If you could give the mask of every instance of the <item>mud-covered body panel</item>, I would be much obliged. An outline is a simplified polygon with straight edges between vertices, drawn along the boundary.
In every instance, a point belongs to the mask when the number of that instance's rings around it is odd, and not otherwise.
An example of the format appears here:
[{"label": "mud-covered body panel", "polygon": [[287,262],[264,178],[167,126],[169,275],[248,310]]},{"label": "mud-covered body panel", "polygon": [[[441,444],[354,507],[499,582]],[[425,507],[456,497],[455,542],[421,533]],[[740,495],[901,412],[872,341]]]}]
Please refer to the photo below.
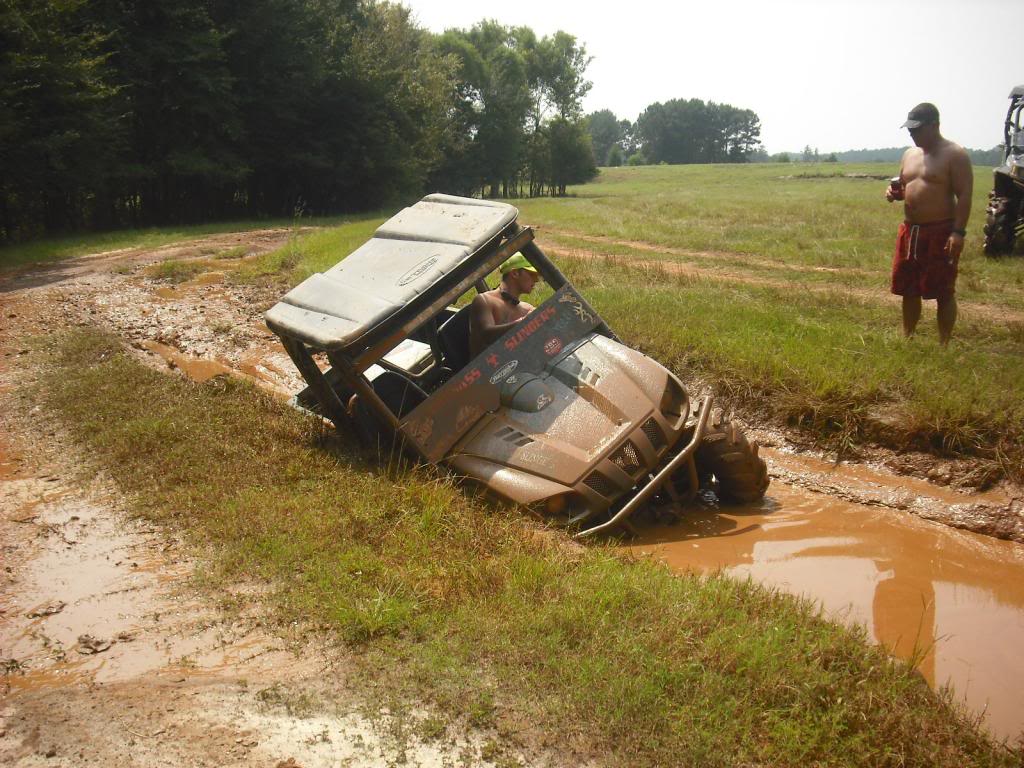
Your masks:
[{"label": "mud-covered body panel", "polygon": [[604,336],[592,333],[574,343],[537,374],[524,374],[543,387],[543,408],[531,408],[532,400],[517,404],[508,387],[499,388],[499,407],[483,415],[445,457],[445,462],[462,475],[474,478],[496,492],[519,503],[529,504],[561,494],[571,494],[580,504],[593,509],[606,509],[671,457],[682,441],[689,411],[685,392],[676,378],[657,362]]},{"label": "mud-covered body panel", "polygon": [[[574,343],[586,337],[601,323],[600,318],[570,286],[564,286],[514,328],[489,346],[403,420],[399,428],[415,444],[420,453],[432,462],[441,462],[484,416],[502,407],[502,398],[524,400],[524,385],[543,376],[549,365],[565,356]],[[554,394],[540,389],[533,400],[543,406]]]}]

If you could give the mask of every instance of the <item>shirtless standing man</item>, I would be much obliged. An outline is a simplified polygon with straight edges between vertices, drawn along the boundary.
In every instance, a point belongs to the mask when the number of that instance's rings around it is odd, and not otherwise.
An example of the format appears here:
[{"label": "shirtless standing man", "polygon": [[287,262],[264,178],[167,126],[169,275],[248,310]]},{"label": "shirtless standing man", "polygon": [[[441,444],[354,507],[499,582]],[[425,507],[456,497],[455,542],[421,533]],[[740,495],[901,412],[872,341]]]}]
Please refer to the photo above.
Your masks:
[{"label": "shirtless standing man", "polygon": [[475,356],[529,314],[535,307],[520,299],[521,295],[529,294],[540,279],[538,272],[522,254],[516,254],[501,265],[500,270],[502,277],[499,287],[477,295],[473,300],[470,312],[470,355]]},{"label": "shirtless standing man", "polygon": [[907,338],[913,335],[921,315],[923,298],[937,300],[937,317],[940,343],[946,345],[949,341],[957,315],[955,292],[958,262],[963,248],[972,197],[973,171],[969,157],[962,147],[942,137],[939,130],[939,111],[932,103],[922,103],[913,108],[904,124],[916,146],[907,150],[901,160],[899,184],[892,183],[885,193],[888,201],[905,200],[905,220],[900,226],[893,260],[891,292],[902,297],[903,332]]}]

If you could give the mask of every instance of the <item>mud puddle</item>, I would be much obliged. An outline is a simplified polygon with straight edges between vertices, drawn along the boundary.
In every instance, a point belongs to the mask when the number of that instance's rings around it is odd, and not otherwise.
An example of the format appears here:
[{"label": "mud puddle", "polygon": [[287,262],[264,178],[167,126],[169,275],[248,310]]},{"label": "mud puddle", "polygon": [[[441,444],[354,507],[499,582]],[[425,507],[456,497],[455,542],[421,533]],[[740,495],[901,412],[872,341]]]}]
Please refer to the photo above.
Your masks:
[{"label": "mud puddle", "polygon": [[[1024,546],[953,530],[952,525],[1024,542],[1024,521],[1019,502],[1001,490],[970,494],[864,464],[836,465],[812,455],[765,449],[774,480],[765,508],[698,515],[675,527],[650,531],[637,549],[656,552],[676,568],[723,569],[820,600],[836,617],[865,624],[874,639],[905,659],[919,647],[926,650],[918,668],[934,687],[950,681],[975,711],[986,711],[990,727],[1003,737],[1024,731],[1024,707],[1017,692],[1024,683],[1024,665],[1010,651],[1024,641]],[[256,314],[238,313],[238,301],[220,279],[201,277],[171,288],[146,281],[130,283],[116,299],[109,293],[97,299],[108,321],[166,365],[198,381],[226,373],[246,377],[279,396],[293,394],[303,386],[287,356]]]},{"label": "mud puddle", "polygon": [[[833,618],[864,625],[872,639],[903,659],[919,656],[918,669],[933,688],[949,683],[974,712],[984,713],[987,726],[999,737],[1014,739],[1024,731],[1024,658],[1018,650],[1024,646],[1024,545],[955,529],[900,511],[915,507],[956,506],[976,498],[877,470],[849,467],[832,470],[831,483],[848,490],[848,498],[817,492],[779,478],[779,474],[805,478],[828,473],[827,463],[770,451],[769,462],[774,478],[765,501],[758,505],[688,512],[678,525],[643,530],[631,551],[658,557],[678,571],[722,571],[813,599]],[[1002,500],[993,493],[992,504]]]}]

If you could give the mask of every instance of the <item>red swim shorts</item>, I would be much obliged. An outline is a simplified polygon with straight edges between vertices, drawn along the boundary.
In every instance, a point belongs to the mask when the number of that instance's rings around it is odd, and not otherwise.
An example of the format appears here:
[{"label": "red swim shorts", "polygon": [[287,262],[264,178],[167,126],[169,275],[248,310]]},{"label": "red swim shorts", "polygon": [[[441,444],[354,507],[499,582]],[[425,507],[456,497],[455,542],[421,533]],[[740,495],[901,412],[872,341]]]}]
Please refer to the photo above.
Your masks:
[{"label": "red swim shorts", "polygon": [[953,226],[952,219],[922,224],[900,223],[892,266],[891,293],[902,296],[919,296],[926,299],[944,298],[954,295],[958,267],[957,260],[950,261],[945,251],[945,247]]}]

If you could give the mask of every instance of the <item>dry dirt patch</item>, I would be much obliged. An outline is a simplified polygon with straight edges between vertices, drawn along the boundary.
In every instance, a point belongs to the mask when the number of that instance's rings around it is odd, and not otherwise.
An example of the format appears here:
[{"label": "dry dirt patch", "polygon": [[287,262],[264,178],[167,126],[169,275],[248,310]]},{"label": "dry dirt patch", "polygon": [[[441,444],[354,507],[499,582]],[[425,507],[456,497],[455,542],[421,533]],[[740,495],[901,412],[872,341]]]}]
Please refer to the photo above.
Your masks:
[{"label": "dry dirt patch", "polygon": [[[562,254],[582,260],[599,260],[630,267],[668,274],[738,283],[788,291],[794,289],[794,281],[763,276],[725,265],[713,267],[703,266],[692,259],[721,260],[726,257],[734,259],[737,255],[672,248],[638,241],[620,240],[571,232],[551,231],[555,235],[562,235],[587,242],[608,244],[643,252],[671,255],[678,260],[658,260],[640,259],[628,256],[600,254],[584,249],[559,246],[546,249],[553,255]],[[824,285],[800,283],[800,290],[821,295],[844,294],[865,302],[886,303],[897,307],[899,298],[889,293],[885,277],[881,275],[878,290],[835,284]],[[961,300],[957,300],[961,313],[966,316],[972,315],[996,323],[1024,322],[1024,312],[979,302]],[[777,271],[809,272],[816,271],[836,274],[863,275],[874,274],[862,269],[816,266],[804,266],[744,255],[743,262]]]}]

